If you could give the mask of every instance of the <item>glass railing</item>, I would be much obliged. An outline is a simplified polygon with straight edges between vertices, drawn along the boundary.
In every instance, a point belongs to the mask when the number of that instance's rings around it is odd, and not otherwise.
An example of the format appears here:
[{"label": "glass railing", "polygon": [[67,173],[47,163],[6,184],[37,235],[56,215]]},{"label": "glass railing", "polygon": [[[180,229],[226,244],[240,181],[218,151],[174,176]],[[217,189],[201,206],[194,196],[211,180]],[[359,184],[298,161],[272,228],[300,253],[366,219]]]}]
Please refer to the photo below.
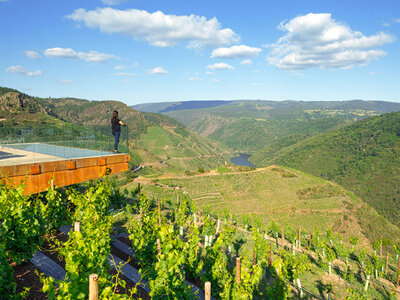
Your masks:
[{"label": "glass railing", "polygon": [[[54,125],[52,126],[46,125],[44,126],[6,127],[0,127],[0,142],[1,152],[5,149],[14,149],[47,155],[65,158],[73,158],[106,155],[113,153],[114,147],[114,137],[111,132],[111,126],[86,126],[85,128],[72,125]],[[127,126],[121,126],[121,134],[118,149],[119,153],[129,153],[129,131]]]}]

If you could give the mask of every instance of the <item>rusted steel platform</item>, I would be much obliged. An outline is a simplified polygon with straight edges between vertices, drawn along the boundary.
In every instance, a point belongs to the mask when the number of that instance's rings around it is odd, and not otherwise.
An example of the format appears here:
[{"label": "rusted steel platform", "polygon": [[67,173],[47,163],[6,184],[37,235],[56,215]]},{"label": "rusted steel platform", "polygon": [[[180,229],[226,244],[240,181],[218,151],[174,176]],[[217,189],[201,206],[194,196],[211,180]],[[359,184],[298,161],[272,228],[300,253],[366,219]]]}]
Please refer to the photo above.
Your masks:
[{"label": "rusted steel platform", "polygon": [[[107,174],[113,174],[129,170],[128,164],[130,160],[130,156],[126,154],[117,154],[101,151],[88,150],[85,152],[74,152],[78,155],[68,155],[71,157],[62,157],[40,153],[33,153],[29,151],[22,150],[9,147],[3,147],[0,151],[0,179],[3,183],[16,187],[24,183],[24,193],[25,195],[43,192],[53,184],[59,187],[70,185],[101,177]],[[77,157],[80,155],[91,155],[86,157]]]}]

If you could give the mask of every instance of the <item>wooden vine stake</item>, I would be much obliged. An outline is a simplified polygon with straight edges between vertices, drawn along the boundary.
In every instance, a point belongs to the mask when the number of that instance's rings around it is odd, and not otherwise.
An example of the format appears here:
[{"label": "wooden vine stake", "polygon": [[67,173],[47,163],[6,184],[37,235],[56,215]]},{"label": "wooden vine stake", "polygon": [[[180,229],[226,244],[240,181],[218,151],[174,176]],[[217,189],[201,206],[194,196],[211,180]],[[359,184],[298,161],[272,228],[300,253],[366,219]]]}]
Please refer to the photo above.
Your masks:
[{"label": "wooden vine stake", "polygon": [[205,300],[211,300],[211,282],[206,282],[205,285]]},{"label": "wooden vine stake", "polygon": [[385,275],[388,271],[388,266],[389,258],[389,254],[387,251],[386,255],[386,259],[385,270]]},{"label": "wooden vine stake", "polygon": [[54,179],[52,179],[51,182],[50,186],[51,184],[51,190],[54,190],[55,189],[54,184]]},{"label": "wooden vine stake", "polygon": [[198,202],[199,214],[199,221],[201,224],[201,211],[202,213],[201,208],[201,201],[199,198]]},{"label": "wooden vine stake", "polygon": [[268,260],[268,266],[271,267],[272,265],[272,245],[270,245],[270,248]]},{"label": "wooden vine stake", "polygon": [[89,300],[98,300],[98,275],[96,274],[93,274],[89,275]]},{"label": "wooden vine stake", "polygon": [[298,248],[300,251],[301,247],[301,229],[302,229],[300,225],[298,233]]},{"label": "wooden vine stake", "polygon": [[381,240],[380,245],[380,257],[382,257],[382,246],[383,248],[382,244],[383,244]]},{"label": "wooden vine stake", "polygon": [[284,235],[284,226],[282,223],[281,228],[281,239],[282,247],[284,247],[284,238],[285,240]]},{"label": "wooden vine stake", "polygon": [[158,251],[158,255],[161,256],[161,246],[160,239],[157,239],[157,245]]},{"label": "wooden vine stake", "polygon": [[158,200],[158,210],[159,214],[158,218],[159,216],[158,220],[158,224],[160,227],[161,223],[161,203],[159,197]]},{"label": "wooden vine stake", "polygon": [[237,257],[236,260],[236,283],[239,284],[240,284],[241,280],[241,268],[240,257]]},{"label": "wooden vine stake", "polygon": [[75,222],[74,225],[74,230],[75,232],[79,232],[80,230],[80,222]]},{"label": "wooden vine stake", "polygon": [[218,217],[216,232],[215,234],[217,235],[219,231],[220,227],[220,220]]},{"label": "wooden vine stake", "polygon": [[252,264],[253,266],[256,265],[257,258],[256,255],[256,249],[254,244],[253,247],[253,260]]},{"label": "wooden vine stake", "polygon": [[141,187],[139,182],[138,185],[138,193],[136,194],[140,195],[141,191]]}]

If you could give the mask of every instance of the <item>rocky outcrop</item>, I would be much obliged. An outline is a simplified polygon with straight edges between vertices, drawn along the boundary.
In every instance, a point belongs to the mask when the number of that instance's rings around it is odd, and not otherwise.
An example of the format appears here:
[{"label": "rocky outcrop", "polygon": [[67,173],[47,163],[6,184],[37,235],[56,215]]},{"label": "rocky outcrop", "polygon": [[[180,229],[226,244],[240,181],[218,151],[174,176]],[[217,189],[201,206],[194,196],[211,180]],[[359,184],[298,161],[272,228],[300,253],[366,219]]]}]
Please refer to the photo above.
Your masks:
[{"label": "rocky outcrop", "polygon": [[51,116],[55,116],[52,110],[48,107],[44,106],[34,99],[21,93],[17,92],[10,92],[0,96],[0,111],[4,113],[14,113],[23,112],[32,113],[36,113],[40,112]]}]

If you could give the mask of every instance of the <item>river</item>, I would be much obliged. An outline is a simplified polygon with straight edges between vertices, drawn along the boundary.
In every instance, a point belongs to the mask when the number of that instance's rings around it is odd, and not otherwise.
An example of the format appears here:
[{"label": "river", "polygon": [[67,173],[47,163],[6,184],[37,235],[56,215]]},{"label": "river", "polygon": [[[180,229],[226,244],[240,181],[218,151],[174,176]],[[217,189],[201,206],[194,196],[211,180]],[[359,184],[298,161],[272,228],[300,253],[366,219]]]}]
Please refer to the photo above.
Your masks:
[{"label": "river", "polygon": [[250,162],[247,160],[249,159],[251,155],[243,153],[239,153],[239,155],[240,156],[231,158],[231,162],[235,165],[241,166],[245,166],[254,167],[254,165]]}]

